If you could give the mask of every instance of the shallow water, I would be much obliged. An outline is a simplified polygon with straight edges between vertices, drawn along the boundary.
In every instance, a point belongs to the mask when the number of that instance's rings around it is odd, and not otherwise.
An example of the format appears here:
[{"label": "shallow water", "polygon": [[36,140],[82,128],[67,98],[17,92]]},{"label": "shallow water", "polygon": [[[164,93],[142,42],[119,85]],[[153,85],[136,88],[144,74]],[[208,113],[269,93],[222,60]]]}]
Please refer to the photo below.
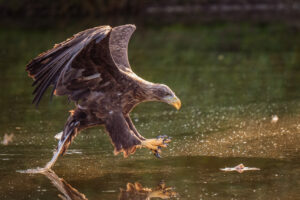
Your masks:
[{"label": "shallow water", "polygon": [[[119,199],[121,194],[120,188],[126,189],[127,183],[139,182],[142,186],[154,190],[162,180],[177,193],[175,199],[300,199],[300,152],[300,48],[299,31],[287,26],[277,25],[262,26],[246,24],[238,25],[230,24],[224,25],[191,26],[151,27],[138,28],[130,44],[129,56],[134,71],[142,77],[153,82],[163,82],[170,86],[182,100],[182,110],[176,111],[167,105],[159,103],[146,103],[139,106],[134,110],[131,116],[137,128],[145,137],[150,138],[165,134],[173,137],[172,141],[167,149],[163,149],[162,159],[156,159],[148,150],[142,149],[125,160],[121,155],[113,156],[113,148],[103,128],[98,127],[87,130],[78,135],[65,156],[60,158],[53,169],[58,177],[89,199]],[[10,29],[0,31],[0,40],[4,47],[0,51],[1,80],[0,91],[1,114],[0,119],[0,138],[13,133],[12,143],[0,146],[0,199],[59,199],[58,194],[64,194],[45,174],[19,174],[16,170],[24,170],[44,166],[51,158],[53,149],[57,146],[53,135],[61,131],[72,105],[63,97],[57,97],[50,103],[46,96],[38,110],[31,105],[31,81],[24,71],[26,63],[36,55],[79,30],[79,28],[42,30]],[[220,168],[237,166],[240,162],[246,166],[260,168],[260,171],[247,171],[241,174],[234,172],[221,172]],[[279,116],[276,123],[271,121],[274,115]]]}]

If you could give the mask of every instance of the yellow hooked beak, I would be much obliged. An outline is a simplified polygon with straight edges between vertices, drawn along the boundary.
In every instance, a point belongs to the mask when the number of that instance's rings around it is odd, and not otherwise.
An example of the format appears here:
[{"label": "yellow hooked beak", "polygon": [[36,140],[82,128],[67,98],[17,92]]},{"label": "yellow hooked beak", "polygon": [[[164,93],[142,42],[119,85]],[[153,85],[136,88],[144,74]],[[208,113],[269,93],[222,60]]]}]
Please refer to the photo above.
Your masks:
[{"label": "yellow hooked beak", "polygon": [[165,99],[167,103],[173,106],[178,110],[181,108],[181,102],[179,98],[175,96],[174,97],[170,96],[171,97],[166,97]]}]

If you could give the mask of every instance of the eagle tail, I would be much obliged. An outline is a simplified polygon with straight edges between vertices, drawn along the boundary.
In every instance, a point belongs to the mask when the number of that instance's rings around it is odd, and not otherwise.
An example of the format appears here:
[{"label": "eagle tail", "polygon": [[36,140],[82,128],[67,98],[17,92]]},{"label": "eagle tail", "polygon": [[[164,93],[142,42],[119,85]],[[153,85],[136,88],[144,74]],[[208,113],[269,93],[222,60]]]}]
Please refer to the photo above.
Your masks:
[{"label": "eagle tail", "polygon": [[45,169],[50,169],[55,163],[59,156],[60,155],[65,153],[71,142],[73,140],[77,133],[77,126],[79,125],[79,121],[75,121],[73,120],[69,122],[69,120],[68,120],[66,125],[59,142],[56,150],[52,158],[46,165],[44,168]]},{"label": "eagle tail", "polygon": [[58,146],[57,148],[59,149],[61,145],[63,146],[60,154],[64,155],[69,146],[73,140],[76,136],[78,132],[79,124],[80,126],[80,121],[77,120],[72,117],[74,116],[70,116],[66,124],[61,137],[59,141]]}]

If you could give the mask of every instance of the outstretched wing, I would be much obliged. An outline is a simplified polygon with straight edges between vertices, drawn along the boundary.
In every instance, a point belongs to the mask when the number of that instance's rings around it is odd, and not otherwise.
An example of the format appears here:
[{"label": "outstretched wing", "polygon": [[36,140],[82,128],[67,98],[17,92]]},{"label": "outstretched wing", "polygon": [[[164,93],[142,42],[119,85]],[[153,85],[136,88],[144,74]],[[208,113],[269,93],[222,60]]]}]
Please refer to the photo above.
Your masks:
[{"label": "outstretched wing", "polygon": [[120,26],[113,28],[111,34],[109,44],[110,51],[112,56],[113,60],[119,69],[126,71],[131,69],[128,58],[128,47],[129,41],[132,35],[136,28],[134,25],[126,25],[124,26]]},{"label": "outstretched wing", "polygon": [[38,105],[43,95],[49,86],[53,84],[53,89],[51,95],[68,95],[71,100],[77,101],[84,98],[89,95],[91,91],[96,89],[95,86],[103,87],[107,86],[111,79],[117,79],[125,75],[121,73],[126,69],[130,69],[127,56],[127,48],[129,40],[136,26],[131,25],[125,25],[111,29],[109,26],[102,26],[89,29],[76,34],[69,39],[59,44],[55,45],[53,49],[41,54],[27,65],[26,69],[31,77],[33,77],[34,81],[33,86],[37,86],[34,91],[35,96],[32,102]]}]

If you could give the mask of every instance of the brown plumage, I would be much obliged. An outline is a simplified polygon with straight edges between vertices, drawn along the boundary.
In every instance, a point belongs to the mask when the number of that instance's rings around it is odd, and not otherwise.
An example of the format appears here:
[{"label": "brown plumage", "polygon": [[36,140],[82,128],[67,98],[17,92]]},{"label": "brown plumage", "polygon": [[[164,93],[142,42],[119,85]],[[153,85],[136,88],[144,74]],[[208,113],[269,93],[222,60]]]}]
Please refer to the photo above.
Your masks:
[{"label": "brown plumage", "polygon": [[52,94],[60,96],[67,95],[69,99],[75,102],[76,107],[72,112],[65,125],[58,147],[58,155],[64,153],[78,132],[83,129],[93,126],[104,125],[111,138],[111,140],[115,148],[115,153],[123,152],[125,157],[134,152],[137,147],[146,147],[153,151],[159,157],[160,148],[165,146],[170,140],[165,137],[161,137],[157,139],[146,139],[140,135],[134,126],[129,116],[130,111],[139,103],[147,101],[161,101],[170,104],[179,109],[181,105],[180,101],[169,87],[162,84],[155,84],[144,80],[136,75],[132,70],[128,61],[127,50],[130,38],[135,29],[135,25],[124,25],[113,28],[109,26],[101,26],[85,30],[76,34],[62,43],[55,45],[53,49],[41,54],[27,65],[26,69],[30,77],[34,79],[33,87],[35,86],[33,103],[38,105],[47,88],[51,85],[53,86]]}]

